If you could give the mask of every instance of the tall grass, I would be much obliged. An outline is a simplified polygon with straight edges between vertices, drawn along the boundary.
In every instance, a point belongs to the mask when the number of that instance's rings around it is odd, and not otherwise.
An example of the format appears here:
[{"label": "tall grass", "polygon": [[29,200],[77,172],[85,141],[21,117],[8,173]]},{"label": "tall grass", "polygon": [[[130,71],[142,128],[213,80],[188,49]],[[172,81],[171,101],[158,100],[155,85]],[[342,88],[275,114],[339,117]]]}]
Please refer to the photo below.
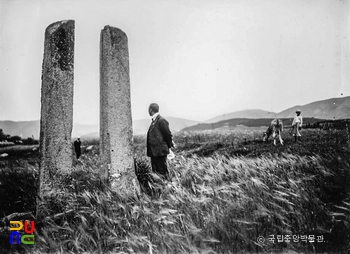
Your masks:
[{"label": "tall grass", "polygon": [[[350,193],[344,183],[349,178],[349,171],[346,167],[349,163],[349,149],[342,145],[341,133],[333,133],[331,137],[311,131],[304,134],[311,139],[303,144],[294,144],[286,137],[286,146],[277,148],[257,141],[259,133],[248,135],[202,133],[200,143],[194,133],[186,142],[175,136],[175,141],[178,145],[176,158],[169,163],[171,181],[165,181],[150,172],[148,162],[145,158],[145,138],[140,136],[134,139],[137,170],[139,179],[144,187],[141,196],[123,196],[108,187],[97,174],[99,165],[97,157],[92,154],[84,154],[82,160],[75,163],[74,171],[64,173],[52,182],[52,190],[45,195],[46,202],[36,220],[36,235],[34,248],[27,251],[34,253],[203,253],[276,252],[296,251],[301,252],[344,251],[349,250],[349,235],[350,201],[346,195]],[[260,235],[266,238],[270,235],[324,235],[325,243],[260,243],[256,240]],[[242,151],[246,149],[246,156],[231,156],[236,151]],[[341,194],[339,200],[335,200],[335,189]],[[318,135],[323,138],[313,140]],[[204,155],[203,151],[213,151]],[[341,180],[335,174],[345,179]]]},{"label": "tall grass", "polygon": [[[317,197],[317,184],[331,173],[321,165],[319,157],[302,157],[286,154],[281,157],[272,156],[254,159],[236,158],[227,159],[222,156],[203,158],[177,158],[172,164],[171,183],[163,183],[163,190],[160,196],[155,197],[144,195],[135,200],[120,196],[96,180],[99,176],[87,169],[83,172],[76,172],[72,178],[59,187],[53,189],[47,196],[46,212],[40,220],[42,227],[36,239],[45,252],[62,250],[75,252],[92,251],[102,253],[109,251],[136,252],[175,253],[201,253],[205,252],[234,253],[240,251],[258,252],[263,251],[280,251],[284,249],[307,250],[310,246],[303,244],[258,245],[257,236],[296,234],[294,235],[309,234],[319,235],[327,233],[328,212]],[[79,191],[75,185],[77,181],[81,181]]]}]

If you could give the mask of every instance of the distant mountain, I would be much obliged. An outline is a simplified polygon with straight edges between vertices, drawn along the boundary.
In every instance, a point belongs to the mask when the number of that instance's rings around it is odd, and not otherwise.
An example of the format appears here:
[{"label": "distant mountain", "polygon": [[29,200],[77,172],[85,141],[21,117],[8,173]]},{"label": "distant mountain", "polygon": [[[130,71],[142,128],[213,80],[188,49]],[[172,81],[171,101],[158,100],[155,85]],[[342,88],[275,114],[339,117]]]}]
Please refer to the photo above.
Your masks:
[{"label": "distant mountain", "polygon": [[275,115],[280,118],[290,117],[294,117],[296,109],[300,109],[302,113],[300,114],[304,117],[313,117],[323,119],[339,119],[350,118],[350,96],[346,97],[338,98],[334,98],[313,102],[305,105],[299,106],[295,106],[287,109]]},{"label": "distant mountain", "polygon": [[76,137],[79,136],[81,137],[89,133],[96,132],[100,131],[99,130],[99,126],[97,125],[87,125],[75,123],[73,124],[72,137]]},{"label": "distant mountain", "polygon": [[[213,123],[203,123],[188,127],[183,129],[182,131],[193,131],[214,130],[227,130],[248,127],[267,127],[271,122],[274,118],[261,118],[257,119],[239,118],[235,118],[231,119],[225,120],[219,122]],[[303,122],[304,124],[313,123],[320,121],[322,119],[304,117]],[[292,120],[291,118],[281,118],[282,122],[283,122],[284,126],[291,126]]]},{"label": "distant mountain", "polygon": [[[165,117],[169,123],[170,129],[173,132],[177,132],[185,128],[196,124],[200,122],[186,119],[179,118],[173,117]],[[134,135],[146,134],[150,125],[151,121],[150,117],[149,119],[145,119],[135,120],[133,123],[133,129]]]},{"label": "distant mountain", "polygon": [[[40,131],[40,122],[41,121],[38,120],[34,121],[18,121],[20,122],[12,121],[0,121],[0,129],[3,129],[4,133],[13,136],[19,136],[23,138],[32,137],[33,135],[35,139],[39,139]],[[73,125],[72,136],[74,137],[79,136],[99,130],[97,125],[91,125],[75,124]]]},{"label": "distant mountain", "polygon": [[274,118],[276,115],[276,113],[262,110],[258,109],[249,109],[247,110],[237,111],[230,113],[218,116],[208,120],[204,122],[207,123],[213,123],[225,120],[227,120],[235,118],[248,118],[252,119],[261,118]]},{"label": "distant mountain", "polygon": [[83,135],[80,136],[81,140],[87,140],[98,139],[99,137],[99,132],[92,132],[94,133],[90,133]]},{"label": "distant mountain", "polygon": [[[247,119],[261,119],[261,118],[270,119],[278,117],[279,118],[292,118],[295,114],[296,109],[301,109],[303,118],[328,119],[337,119],[350,118],[350,96],[347,97],[335,98],[313,102],[305,105],[297,106],[292,107],[278,113],[255,109],[238,111],[222,115],[208,120],[203,123],[200,128],[206,129],[205,124],[213,124],[234,119],[245,119],[247,120],[239,120],[242,122],[227,122],[226,126],[221,126],[222,127],[242,125],[250,124]],[[38,120],[36,121],[21,121],[17,122],[13,121],[0,121],[0,129],[3,129],[4,133],[13,136],[17,135],[25,138],[34,136],[35,140],[39,138],[40,125]],[[169,122],[172,133],[193,126],[197,126],[200,122],[180,118],[170,117],[165,117]],[[99,129],[98,125],[92,125],[74,124],[72,133],[72,137],[90,135],[98,137]],[[135,135],[142,134],[146,134],[150,124],[150,119],[133,120],[133,130]],[[257,121],[253,125],[258,123]]]},{"label": "distant mountain", "polygon": [[40,125],[40,121],[36,120],[38,121],[18,121],[20,122],[12,121],[0,121],[0,129],[3,129],[4,133],[13,136],[19,136],[23,138],[32,137],[33,135],[35,139],[39,139]]},{"label": "distant mountain", "polygon": [[[36,121],[22,121],[18,122],[12,121],[0,121],[0,129],[3,129],[4,133],[13,136],[17,135],[23,138],[32,137],[32,134],[36,140],[39,138],[40,128],[40,121],[38,120]],[[74,123],[72,133],[72,137],[76,137],[79,136],[87,138],[93,138],[99,136],[99,125],[87,125]],[[180,130],[189,126],[197,124],[199,122],[190,120],[172,117],[165,117],[169,122],[170,128],[172,132],[176,132]],[[150,124],[151,120],[149,119],[142,119],[133,121],[133,130],[135,135],[142,134],[146,134]]]},{"label": "distant mountain", "polygon": [[[198,121],[194,121],[186,119],[179,118],[173,117],[165,117],[168,121],[169,122],[170,130],[174,133],[179,131],[187,127],[195,125],[199,123]],[[151,122],[151,119],[142,119],[138,120],[133,121],[133,131],[134,135],[140,135],[147,134],[147,132]],[[96,130],[98,131],[88,133],[84,135],[81,136],[82,139],[89,139],[98,138],[99,136],[99,130]]]},{"label": "distant mountain", "polygon": [[279,113],[272,112],[256,109],[251,109],[233,112],[218,116],[214,118],[208,120],[203,123],[213,123],[221,121],[226,120],[237,118],[257,119],[260,118],[290,118],[294,117],[296,109],[300,109],[303,117],[306,117],[331,120],[335,119],[339,119],[350,118],[350,96],[339,98],[333,98],[325,100],[321,100],[304,105],[297,105],[282,111]]}]

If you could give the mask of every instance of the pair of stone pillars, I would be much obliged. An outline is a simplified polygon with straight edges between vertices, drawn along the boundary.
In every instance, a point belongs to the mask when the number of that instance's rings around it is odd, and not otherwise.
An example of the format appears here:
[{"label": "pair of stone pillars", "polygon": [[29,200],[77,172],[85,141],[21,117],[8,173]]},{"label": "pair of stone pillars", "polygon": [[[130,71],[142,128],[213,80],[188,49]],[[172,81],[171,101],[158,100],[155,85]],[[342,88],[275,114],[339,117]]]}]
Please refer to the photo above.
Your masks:
[{"label": "pair of stone pillars", "polygon": [[[44,193],[57,173],[72,170],[72,148],[71,135],[73,124],[73,98],[75,21],[71,20],[53,23],[45,30],[45,41],[42,77],[41,106],[40,135],[40,149],[39,194],[42,198]],[[100,173],[104,179],[108,179],[114,189],[118,189],[123,193],[134,192],[138,185],[135,174],[134,168],[132,138],[133,138],[132,127],[130,90],[128,43],[126,34],[117,28],[106,26],[101,32],[100,49],[100,148],[101,168]]]}]

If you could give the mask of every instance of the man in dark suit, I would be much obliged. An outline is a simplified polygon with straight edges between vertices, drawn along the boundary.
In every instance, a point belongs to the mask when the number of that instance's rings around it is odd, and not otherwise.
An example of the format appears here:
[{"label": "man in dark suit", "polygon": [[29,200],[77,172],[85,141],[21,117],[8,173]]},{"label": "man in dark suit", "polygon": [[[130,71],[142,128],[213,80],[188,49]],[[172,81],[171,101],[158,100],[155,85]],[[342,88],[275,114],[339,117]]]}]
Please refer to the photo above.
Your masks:
[{"label": "man in dark suit", "polygon": [[168,179],[169,172],[167,166],[167,156],[169,153],[169,149],[174,146],[172,138],[172,134],[170,130],[168,121],[159,115],[159,107],[157,103],[153,103],[148,107],[149,114],[152,118],[152,122],[147,134],[147,156],[151,158],[151,163],[153,172],[163,175],[165,179]]},{"label": "man in dark suit", "polygon": [[75,152],[77,157],[78,160],[81,154],[81,142],[79,136],[76,141],[74,143]]}]

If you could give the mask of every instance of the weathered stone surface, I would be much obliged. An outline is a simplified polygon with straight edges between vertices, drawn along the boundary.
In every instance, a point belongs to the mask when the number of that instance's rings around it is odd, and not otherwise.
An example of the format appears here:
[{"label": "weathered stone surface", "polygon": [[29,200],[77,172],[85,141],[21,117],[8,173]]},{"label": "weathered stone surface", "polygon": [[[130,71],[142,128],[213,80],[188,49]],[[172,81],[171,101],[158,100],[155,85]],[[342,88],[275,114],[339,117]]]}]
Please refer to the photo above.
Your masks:
[{"label": "weathered stone surface", "polygon": [[130,90],[129,63],[128,42],[127,36],[124,32],[117,28],[106,26],[101,32],[100,41],[100,153],[102,166],[101,173],[104,177],[109,179],[113,188],[119,188],[124,191],[133,191],[129,188],[134,188],[136,181],[133,158],[133,149],[132,138],[133,140],[132,125]]},{"label": "weathered stone surface", "polygon": [[40,136],[40,196],[45,188],[52,180],[59,171],[71,170],[72,166],[72,150],[71,137],[73,118],[73,81],[74,75],[73,71],[74,59],[74,40],[75,22],[72,20],[55,22],[46,28],[45,35],[44,54],[42,76],[41,105]]}]

